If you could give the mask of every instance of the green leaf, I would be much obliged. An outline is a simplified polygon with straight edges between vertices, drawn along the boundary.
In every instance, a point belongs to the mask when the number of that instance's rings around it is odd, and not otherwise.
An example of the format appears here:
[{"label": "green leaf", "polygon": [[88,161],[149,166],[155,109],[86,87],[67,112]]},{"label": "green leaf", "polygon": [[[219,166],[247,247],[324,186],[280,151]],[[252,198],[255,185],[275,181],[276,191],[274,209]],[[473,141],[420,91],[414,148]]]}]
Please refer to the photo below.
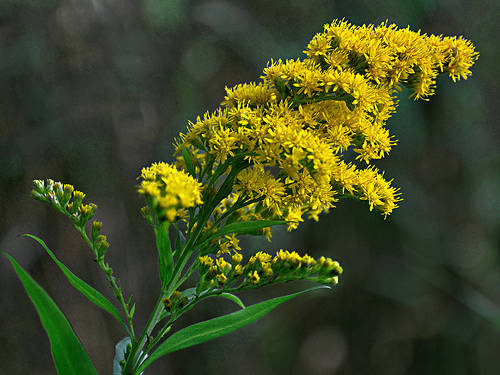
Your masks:
[{"label": "green leaf", "polygon": [[170,223],[166,222],[163,222],[155,226],[155,232],[158,251],[159,269],[161,282],[162,286],[162,290],[167,287],[168,282],[172,276],[173,270],[173,255],[172,253],[169,235],[169,227]]},{"label": "green leaf", "polygon": [[262,229],[276,225],[282,225],[288,223],[287,221],[277,220],[254,220],[251,221],[231,223],[223,226],[220,230],[206,238],[199,246],[202,246],[206,243],[212,240],[223,236],[229,234],[235,233],[236,235],[249,234],[255,234]]},{"label": "green leaf", "polygon": [[136,372],[141,372],[156,360],[165,355],[172,352],[199,344],[222,336],[237,330],[250,324],[270,312],[279,305],[304,293],[321,288],[330,288],[325,286],[320,286],[289,295],[275,298],[250,306],[230,314],[194,324],[175,333],[166,339],[149,357],[139,368]]},{"label": "green leaf", "polygon": [[28,295],[36,308],[42,324],[49,338],[53,358],[58,375],[67,375],[98,374],[90,359],[71,327],[65,316],[50,297],[10,255],[4,254],[9,260],[22,283]]},{"label": "green leaf", "polygon": [[186,240],[181,230],[177,229],[177,226],[176,228],[177,234],[175,244],[175,250],[176,254],[179,254],[182,248],[186,242]]},{"label": "green leaf", "polygon": [[193,161],[190,153],[186,148],[184,145],[180,144],[180,148],[184,159],[185,161],[187,170],[192,177],[196,178],[194,164],[193,166]]},{"label": "green leaf", "polygon": [[243,309],[245,309],[245,305],[244,304],[239,297],[230,293],[226,293],[226,292],[224,293],[219,294],[221,295],[216,295],[216,296],[228,299],[234,302],[238,305]]},{"label": "green leaf", "polygon": [[119,312],[111,302],[98,291],[79,278],[60,261],[56,257],[54,253],[49,249],[45,242],[36,236],[29,234],[23,234],[22,237],[28,237],[38,242],[62,271],[72,286],[82,293],[87,299],[110,314],[117,319],[117,320],[125,329],[128,333],[128,328],[122,319]]}]

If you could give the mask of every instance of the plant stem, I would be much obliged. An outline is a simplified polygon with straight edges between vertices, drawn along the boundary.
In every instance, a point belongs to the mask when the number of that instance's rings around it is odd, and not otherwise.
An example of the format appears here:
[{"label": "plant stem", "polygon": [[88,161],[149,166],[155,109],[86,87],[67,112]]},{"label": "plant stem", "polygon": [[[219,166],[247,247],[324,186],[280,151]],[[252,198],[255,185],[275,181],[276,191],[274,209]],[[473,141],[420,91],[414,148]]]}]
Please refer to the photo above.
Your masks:
[{"label": "plant stem", "polygon": [[[135,333],[133,325],[133,318],[129,311],[129,307],[123,296],[123,294],[120,286],[117,284],[116,279],[113,275],[113,270],[109,265],[104,263],[104,259],[100,257],[97,261],[100,268],[104,271],[109,282],[112,288],[113,292],[115,296],[118,300],[126,316],[128,327],[128,332],[133,343],[135,342]],[[97,259],[97,252],[94,247],[93,243],[89,239],[84,227],[75,226],[75,227],[81,235],[82,237],[94,253]]]},{"label": "plant stem", "polygon": [[126,361],[125,367],[123,368],[122,375],[130,375],[134,374],[135,370],[138,365],[137,361],[141,351],[145,344],[147,339],[156,325],[162,312],[163,307],[162,300],[161,296],[156,303],[153,311],[149,318],[149,319],[143,332],[136,343],[132,347],[132,349]]}]

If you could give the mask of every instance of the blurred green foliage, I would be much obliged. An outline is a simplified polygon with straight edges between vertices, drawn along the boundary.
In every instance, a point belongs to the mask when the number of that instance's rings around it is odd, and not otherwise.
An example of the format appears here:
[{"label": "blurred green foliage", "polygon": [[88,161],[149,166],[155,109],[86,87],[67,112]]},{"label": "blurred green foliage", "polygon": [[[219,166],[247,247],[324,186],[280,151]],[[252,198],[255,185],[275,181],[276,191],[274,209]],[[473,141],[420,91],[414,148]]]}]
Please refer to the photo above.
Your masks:
[{"label": "blurred green foliage", "polygon": [[[499,92],[498,2],[490,0],[470,2],[423,0],[403,1],[254,0],[250,1],[112,0],[2,0],[0,6],[0,249],[9,251],[45,287],[69,318],[101,374],[111,372],[114,344],[120,340],[118,326],[69,288],[48,257],[31,243],[16,237],[20,233],[38,233],[73,271],[102,290],[106,284],[85,247],[62,217],[29,198],[32,179],[48,177],[74,184],[100,205],[97,216],[103,221],[111,243],[109,256],[126,289],[137,300],[137,320],[143,323],[160,287],[156,275],[152,235],[138,213],[141,203],[134,189],[140,168],[155,160],[171,160],[173,138],[196,116],[217,107],[224,95],[224,86],[257,79],[269,58],[296,58],[323,24],[344,17],[354,24],[390,22],[435,34],[461,35],[473,41],[481,55],[470,79],[456,84],[441,78],[437,92],[430,102],[410,102],[403,91],[398,113],[388,123],[399,142],[388,158],[377,163],[402,189],[404,202],[388,220],[369,214],[360,202],[345,202],[317,223],[307,222],[292,233],[276,232],[273,243],[246,241],[248,252],[289,248],[317,255],[324,253],[340,261],[345,271],[341,284],[330,294],[305,297],[281,308],[257,324],[217,341],[175,353],[152,366],[149,373],[188,374],[429,374],[498,374],[500,342],[500,164],[497,97]],[[0,276],[1,326],[0,372],[11,374],[54,374],[44,332],[28,299],[4,259]],[[209,301],[186,317],[186,324],[232,310],[232,304]],[[245,294],[249,302],[299,289],[293,284]]]}]

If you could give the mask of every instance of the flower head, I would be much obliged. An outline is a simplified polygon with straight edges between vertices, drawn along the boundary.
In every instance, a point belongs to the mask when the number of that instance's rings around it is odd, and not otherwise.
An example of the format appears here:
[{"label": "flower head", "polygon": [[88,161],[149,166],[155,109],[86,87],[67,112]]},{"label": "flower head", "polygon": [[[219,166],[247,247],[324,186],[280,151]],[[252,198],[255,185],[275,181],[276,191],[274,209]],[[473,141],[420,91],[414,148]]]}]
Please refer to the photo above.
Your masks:
[{"label": "flower head", "polygon": [[144,195],[148,202],[160,219],[164,219],[168,221],[173,222],[184,215],[184,209],[193,207],[198,204],[202,203],[201,197],[202,185],[194,178],[190,176],[185,172],[178,170],[176,167],[163,162],[153,164],[149,167],[142,170],[140,178],[142,179],[138,189],[139,193]]}]

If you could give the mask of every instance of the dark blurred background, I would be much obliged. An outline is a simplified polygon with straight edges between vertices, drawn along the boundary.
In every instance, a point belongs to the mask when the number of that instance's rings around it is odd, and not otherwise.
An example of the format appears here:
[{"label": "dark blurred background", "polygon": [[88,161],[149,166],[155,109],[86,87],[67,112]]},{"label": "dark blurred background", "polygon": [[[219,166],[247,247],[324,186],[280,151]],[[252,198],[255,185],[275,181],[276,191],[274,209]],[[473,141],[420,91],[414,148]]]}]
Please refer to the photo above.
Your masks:
[{"label": "dark blurred background", "polygon": [[[470,79],[453,84],[447,77],[440,77],[437,93],[429,102],[412,102],[403,90],[399,110],[388,125],[399,141],[389,157],[376,163],[403,193],[404,202],[386,221],[361,202],[345,201],[318,222],[305,222],[296,232],[275,231],[272,244],[252,239],[244,241],[247,254],[260,250],[295,249],[317,256],[324,254],[339,260],[345,271],[340,284],[331,291],[314,292],[282,306],[256,324],[212,342],[169,355],[149,368],[148,374],[390,374],[500,374],[500,238],[499,67],[498,18],[500,3],[492,0],[349,1],[303,0],[193,1],[171,0],[0,0],[0,249],[13,255],[51,295],[65,313],[101,374],[110,374],[115,345],[124,335],[117,324],[73,289],[42,249],[30,240],[17,237],[21,233],[39,234],[72,271],[110,296],[110,290],[87,249],[68,221],[48,206],[30,199],[31,179],[48,177],[75,185],[99,206],[96,217],[103,221],[111,246],[108,257],[126,292],[137,301],[136,326],[142,328],[157,296],[159,285],[152,232],[138,212],[142,203],[135,190],[140,169],[156,160],[172,161],[172,140],[196,116],[215,109],[224,97],[224,87],[257,79],[269,58],[299,58],[307,43],[327,22],[344,17],[354,24],[389,22],[429,33],[464,36],[472,40],[481,54]],[[48,341],[34,309],[5,257],[0,262],[0,373],[5,374],[54,374]],[[186,316],[179,326],[235,310],[228,300],[204,302]],[[244,300],[249,303],[301,289],[309,284],[297,283],[244,293]]]}]

